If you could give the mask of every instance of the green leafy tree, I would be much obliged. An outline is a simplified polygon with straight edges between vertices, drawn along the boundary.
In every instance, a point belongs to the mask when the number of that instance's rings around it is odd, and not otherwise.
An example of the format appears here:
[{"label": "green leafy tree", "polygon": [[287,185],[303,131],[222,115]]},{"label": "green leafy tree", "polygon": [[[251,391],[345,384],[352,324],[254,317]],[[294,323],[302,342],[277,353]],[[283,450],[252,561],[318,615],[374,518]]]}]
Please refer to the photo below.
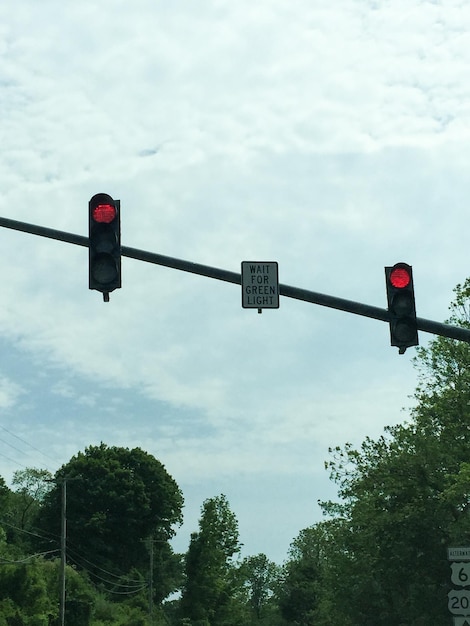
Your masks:
[{"label": "green leafy tree", "polygon": [[7,486],[3,478],[0,475],[0,546],[2,546],[2,542],[6,541],[6,536],[4,526],[6,527],[7,518],[9,517],[9,509],[11,494],[10,490]]},{"label": "green leafy tree", "polygon": [[280,576],[280,567],[275,563],[269,560],[265,554],[260,553],[254,556],[247,557],[243,560],[240,571],[244,581],[244,585],[248,596],[247,601],[251,613],[254,618],[254,623],[259,622],[264,618],[271,618],[275,608],[274,599],[274,595]]},{"label": "green leafy tree", "polygon": [[[60,532],[63,481],[66,480],[67,528],[67,543],[70,556],[81,567],[103,578],[103,570],[125,574],[135,567],[147,574],[149,565],[149,557],[146,542],[150,537],[160,539],[155,545],[156,553],[164,560],[177,559],[168,548],[167,542],[174,534],[174,525],[181,523],[183,498],[178,486],[159,461],[139,448],[131,449],[102,445],[89,447],[75,456],[57,472],[53,489],[45,496],[39,519],[41,529],[58,537]],[[159,595],[168,595],[173,589],[173,581],[168,585],[166,580],[160,580]]]},{"label": "green leafy tree", "polygon": [[194,624],[217,626],[224,624],[237,624],[235,601],[242,585],[234,559],[241,549],[239,540],[238,523],[235,515],[231,510],[226,497],[222,495],[206,500],[203,505],[198,532],[192,534],[185,562],[186,579],[182,594],[181,607],[182,616]]},{"label": "green leafy tree", "polygon": [[301,531],[291,545],[289,552],[289,558],[283,569],[282,581],[278,590],[278,601],[281,613],[288,623],[292,623],[309,626],[317,623],[320,591],[323,580],[325,532],[325,524],[319,524]]},{"label": "green leafy tree", "polygon": [[0,506],[2,507],[2,511],[5,506],[9,496],[10,492],[10,491],[6,484],[4,479],[0,475]]},{"label": "green leafy tree", "polygon": [[7,516],[9,524],[8,531],[9,540],[25,553],[33,551],[34,547],[33,536],[28,532],[33,530],[35,522],[45,496],[52,489],[52,474],[46,470],[30,468],[14,472],[12,484],[13,489],[8,500]]},{"label": "green leafy tree", "polygon": [[[332,478],[339,486],[340,503],[324,503],[324,510],[335,522],[335,531],[329,536],[328,563],[319,570],[322,582],[316,601],[317,607],[330,606],[329,620],[356,626],[418,626],[446,623],[449,619],[446,596],[450,586],[450,571],[446,558],[446,547],[453,544],[468,544],[470,538],[470,345],[438,336],[427,348],[419,348],[415,362],[420,376],[409,423],[386,428],[384,435],[376,440],[366,439],[358,450],[347,444],[331,451],[333,456],[328,465]],[[455,289],[456,297],[451,306],[450,323],[469,327],[470,280]],[[325,612],[317,620],[318,624],[330,624]],[[334,604],[333,597],[341,600]]]},{"label": "green leafy tree", "polygon": [[148,612],[139,607],[131,606],[127,604],[111,602],[105,595],[98,595],[95,602],[92,621],[89,626],[148,626]]},{"label": "green leafy tree", "polygon": [[[59,560],[47,561],[41,558],[29,558],[22,561],[11,561],[0,566],[0,613],[5,619],[5,626],[17,625],[22,626],[46,626],[58,624],[59,570]],[[67,596],[66,617],[67,623],[72,623],[76,626],[89,626],[91,617],[93,594],[91,587],[73,568],[68,567],[66,572],[67,582]]]}]

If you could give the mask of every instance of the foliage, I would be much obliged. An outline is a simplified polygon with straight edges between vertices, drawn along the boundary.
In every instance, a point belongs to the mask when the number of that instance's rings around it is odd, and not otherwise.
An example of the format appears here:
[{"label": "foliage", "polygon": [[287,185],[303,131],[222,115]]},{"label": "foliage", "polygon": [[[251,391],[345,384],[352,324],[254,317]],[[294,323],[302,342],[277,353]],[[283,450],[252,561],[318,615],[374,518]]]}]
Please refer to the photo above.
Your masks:
[{"label": "foliage", "polygon": [[43,500],[48,491],[52,488],[52,476],[49,471],[33,468],[28,468],[14,472],[12,483],[13,488],[9,496],[5,516],[8,520],[8,539],[26,553],[32,546],[31,537],[26,531],[32,531]]},{"label": "foliage", "polygon": [[[438,336],[427,348],[418,349],[416,363],[419,373],[419,382],[409,423],[386,428],[384,435],[374,441],[367,437],[358,450],[348,444],[331,450],[332,457],[328,464],[332,480],[337,483],[340,501],[323,503],[324,512],[330,518],[313,529],[317,553],[307,557],[303,551],[288,564],[283,600],[284,614],[291,623],[323,625],[334,623],[355,626],[386,626],[439,624],[450,620],[447,606],[450,572],[446,557],[446,548],[451,545],[467,545],[470,540],[470,345]],[[451,306],[451,323],[469,325],[470,281],[456,288],[456,300]],[[289,595],[290,584],[295,593]]]},{"label": "foliage", "polygon": [[95,600],[93,619],[90,626],[147,626],[148,622],[148,616],[147,612],[138,607],[134,607],[123,604],[119,604],[112,602],[104,595],[99,595]]},{"label": "foliage", "polygon": [[[11,561],[0,566],[0,600],[1,614],[6,620],[5,625],[16,624],[20,626],[47,626],[58,619],[59,575],[59,561],[47,561],[41,558],[35,558],[19,562]],[[76,626],[89,626],[93,597],[91,586],[71,568],[67,568],[66,576],[67,580],[67,603],[66,618]]]},{"label": "foliage", "polygon": [[[233,560],[240,550],[237,520],[224,494],[204,501],[202,513],[199,523],[199,531],[192,534],[185,564],[186,581],[183,590],[181,604],[182,616],[191,620],[195,624],[204,624],[217,625],[225,623],[235,623],[233,601],[237,590],[241,585],[239,576]],[[224,622],[230,616],[233,622]]]},{"label": "foliage", "polygon": [[244,586],[247,593],[247,604],[251,611],[252,615],[258,623],[263,617],[270,615],[273,605],[273,599],[280,575],[280,567],[273,562],[269,560],[265,554],[260,553],[258,555],[246,557],[241,564],[240,571],[244,582]]},{"label": "foliage", "polygon": [[[67,482],[67,498],[68,540],[79,565],[87,567],[87,562],[97,563],[105,570],[119,571],[124,574],[134,567],[147,572],[149,559],[145,540],[151,536],[160,540],[156,547],[161,546],[174,534],[173,525],[181,523],[182,495],[176,483],[166,471],[163,465],[151,455],[137,448],[131,450],[103,445],[88,447],[84,453],[80,452],[57,472],[54,487],[44,498],[39,523],[42,529],[59,535],[60,527],[63,480]],[[172,559],[172,554],[167,550],[165,554]],[[173,589],[165,589],[168,594]]]},{"label": "foliage", "polygon": [[3,477],[0,477],[0,504],[1,510],[3,510],[5,506],[9,496],[10,492],[9,488],[7,486]]},{"label": "foliage", "polygon": [[41,503],[43,501],[45,496],[51,489],[52,474],[46,470],[34,468],[25,468],[27,469],[14,471],[12,484],[15,488],[15,491],[20,494],[27,497],[28,504],[30,500]]},{"label": "foliage", "polygon": [[161,463],[140,449],[109,448],[103,444],[80,453],[58,471],[52,483],[48,472],[31,468],[15,473],[13,483],[14,491],[10,491],[0,477],[0,502],[4,529],[0,525],[0,626],[57,626],[59,617],[59,574],[58,561],[49,559],[58,552],[62,511],[63,478],[66,477],[67,527],[67,562],[80,564],[79,570],[66,566],[66,622],[79,626],[142,626],[148,623],[149,597],[149,541],[153,547],[154,625],[164,623],[159,605],[164,597],[182,586],[182,557],[174,554],[168,541],[174,534],[173,526],[181,522],[182,494]]},{"label": "foliage", "polygon": [[[52,488],[44,471],[32,469],[16,473],[12,492],[0,477],[0,502],[3,523],[0,528],[0,626],[57,626],[58,617],[58,560],[31,556],[31,542],[37,534],[49,539],[44,552],[59,546],[63,478],[67,484],[68,555],[80,568],[67,567],[67,620],[75,626],[142,626],[148,623],[149,564],[153,561],[153,625],[198,626],[400,626],[436,626],[450,621],[446,596],[451,586],[447,547],[470,544],[470,345],[439,336],[417,352],[418,384],[408,422],[388,427],[378,439],[366,438],[358,448],[348,444],[332,448],[326,466],[338,489],[338,500],[321,503],[326,519],[301,531],[291,545],[286,563],[280,568],[261,553],[241,560],[238,522],[224,494],[203,502],[198,531],[192,534],[187,554],[175,555],[168,541],[181,521],[182,495],[175,482],[156,459],[139,449],[89,447],[57,471]],[[470,328],[470,279],[456,288],[449,322]],[[181,590],[181,597],[163,601],[174,590]],[[36,517],[41,529],[33,528]]]}]

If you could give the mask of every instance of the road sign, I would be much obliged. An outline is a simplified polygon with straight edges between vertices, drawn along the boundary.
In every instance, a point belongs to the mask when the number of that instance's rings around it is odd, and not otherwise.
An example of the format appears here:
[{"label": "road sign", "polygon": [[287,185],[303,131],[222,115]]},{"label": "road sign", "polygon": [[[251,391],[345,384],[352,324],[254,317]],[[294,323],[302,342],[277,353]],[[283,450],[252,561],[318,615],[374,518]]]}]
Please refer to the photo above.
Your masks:
[{"label": "road sign", "polygon": [[452,571],[451,580],[453,584],[461,587],[465,587],[470,586],[470,562],[452,562],[450,567]]},{"label": "road sign", "polygon": [[453,615],[457,615],[470,616],[470,590],[451,590],[448,594],[448,606],[449,610]]},{"label": "road sign", "polygon": [[448,548],[448,561],[470,561],[470,547],[456,547],[452,548]]},{"label": "road sign", "polygon": [[453,617],[453,620],[454,626],[470,626],[470,618],[458,616],[459,617]]},{"label": "road sign", "polygon": [[260,310],[264,308],[279,308],[279,295],[278,262],[253,262],[243,261],[241,265],[242,308],[256,308]]}]

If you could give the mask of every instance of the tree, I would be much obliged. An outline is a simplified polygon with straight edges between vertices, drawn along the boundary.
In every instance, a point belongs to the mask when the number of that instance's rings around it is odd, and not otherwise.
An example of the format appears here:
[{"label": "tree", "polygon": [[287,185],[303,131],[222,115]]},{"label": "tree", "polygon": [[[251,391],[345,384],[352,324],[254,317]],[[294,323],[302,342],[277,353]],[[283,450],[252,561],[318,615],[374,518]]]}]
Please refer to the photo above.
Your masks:
[{"label": "tree", "polygon": [[[331,451],[333,456],[328,465],[332,478],[339,486],[340,503],[324,503],[324,510],[336,523],[335,532],[331,535],[328,564],[324,569],[318,602],[330,603],[330,617],[343,624],[371,626],[423,625],[448,621],[447,594],[450,584],[450,572],[446,557],[446,546],[468,544],[470,536],[470,345],[438,336],[427,348],[418,349],[415,363],[419,372],[419,381],[415,395],[416,403],[408,423],[386,428],[384,435],[375,441],[367,438],[358,450],[347,444]],[[451,323],[470,328],[470,280],[455,289],[456,298],[451,307]],[[333,596],[342,600],[334,606],[331,602]]]},{"label": "tree", "polygon": [[12,484],[14,491],[10,500],[10,508],[13,514],[14,523],[22,530],[29,527],[37,514],[41,504],[45,497],[52,487],[52,475],[49,471],[35,468],[25,468],[27,469],[14,471]]},{"label": "tree", "polygon": [[392,439],[381,438],[376,442],[367,439],[358,452],[347,446],[341,453],[346,456],[341,461],[335,460],[335,471],[343,473],[341,494],[346,499],[334,538],[336,550],[333,555],[330,549],[330,566],[339,575],[336,584],[330,576],[329,582],[335,585],[335,596],[342,599],[338,612],[343,609],[353,624],[369,625],[420,624],[417,620],[444,619],[447,610],[446,593],[447,565],[445,559],[445,547],[448,543],[448,530],[452,520],[441,499],[444,486],[437,483],[441,469],[432,453],[435,443],[421,436],[408,427],[388,429]]},{"label": "tree", "polygon": [[[5,617],[5,626],[15,625],[22,626],[45,626],[58,623],[58,580],[59,560],[47,561],[40,558],[29,558],[22,561],[10,561],[6,564],[0,565],[0,626],[2,626],[1,617]],[[66,611],[66,622],[79,626],[89,626],[93,599],[93,593],[89,584],[73,568],[67,567],[67,577],[69,581]]]},{"label": "tree", "polygon": [[[144,572],[148,572],[149,558],[146,543],[148,538],[159,539],[155,544],[156,553],[161,548],[170,559],[174,554],[164,550],[164,545],[174,534],[173,525],[181,523],[183,498],[178,486],[159,461],[139,448],[132,449],[116,447],[109,447],[102,443],[98,446],[91,446],[76,455],[56,473],[54,488],[45,496],[39,520],[41,529],[58,537],[60,533],[63,482],[66,481],[67,529],[67,545],[69,556],[80,566],[103,578],[103,570],[125,574],[134,566]],[[167,594],[174,589],[166,589]]]},{"label": "tree", "polygon": [[290,546],[289,558],[283,569],[282,580],[277,594],[279,606],[282,615],[288,622],[308,626],[318,624],[320,591],[324,580],[324,562],[326,557],[325,550],[327,543],[327,536],[326,529],[329,524],[325,522],[302,530]]},{"label": "tree", "polygon": [[0,475],[0,505],[2,506],[2,510],[5,505],[5,503],[9,497],[10,491],[6,485],[4,479]]},{"label": "tree", "polygon": [[2,532],[2,521],[5,522],[6,513],[8,510],[11,494],[11,493],[4,480],[0,475],[0,516],[1,514],[0,521],[0,537]]},{"label": "tree", "polygon": [[[238,523],[234,514],[230,509],[227,499],[223,494],[206,500],[203,504],[201,517],[199,523],[199,531],[192,534],[185,562],[186,579],[181,600],[181,610],[183,617],[191,620],[195,623],[216,626],[226,623],[235,624],[235,617],[231,607],[241,584],[233,559],[239,553],[241,546],[239,542]],[[229,616],[232,621],[225,621]]]},{"label": "tree", "polygon": [[280,574],[280,567],[268,559],[266,555],[261,553],[257,555],[247,557],[244,559],[240,568],[248,595],[248,603],[250,608],[257,622],[268,612]]}]

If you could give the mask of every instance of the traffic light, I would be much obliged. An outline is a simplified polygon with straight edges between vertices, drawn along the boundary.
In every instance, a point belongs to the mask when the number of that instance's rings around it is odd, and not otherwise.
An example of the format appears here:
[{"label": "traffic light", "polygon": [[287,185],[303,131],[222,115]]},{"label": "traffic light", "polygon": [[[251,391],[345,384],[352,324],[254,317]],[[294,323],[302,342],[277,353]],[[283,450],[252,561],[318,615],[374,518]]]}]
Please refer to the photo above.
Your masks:
[{"label": "traffic light", "polygon": [[412,271],[412,267],[405,263],[398,263],[391,267],[385,267],[386,284],[388,305],[388,309],[390,316],[390,325],[391,345],[399,347],[399,354],[404,354],[407,348],[418,345],[418,336]]},{"label": "traffic light", "polygon": [[101,291],[105,302],[109,302],[109,293],[115,289],[121,287],[121,248],[120,225],[120,201],[114,199],[107,194],[102,193],[94,195],[89,202],[89,288]]}]

